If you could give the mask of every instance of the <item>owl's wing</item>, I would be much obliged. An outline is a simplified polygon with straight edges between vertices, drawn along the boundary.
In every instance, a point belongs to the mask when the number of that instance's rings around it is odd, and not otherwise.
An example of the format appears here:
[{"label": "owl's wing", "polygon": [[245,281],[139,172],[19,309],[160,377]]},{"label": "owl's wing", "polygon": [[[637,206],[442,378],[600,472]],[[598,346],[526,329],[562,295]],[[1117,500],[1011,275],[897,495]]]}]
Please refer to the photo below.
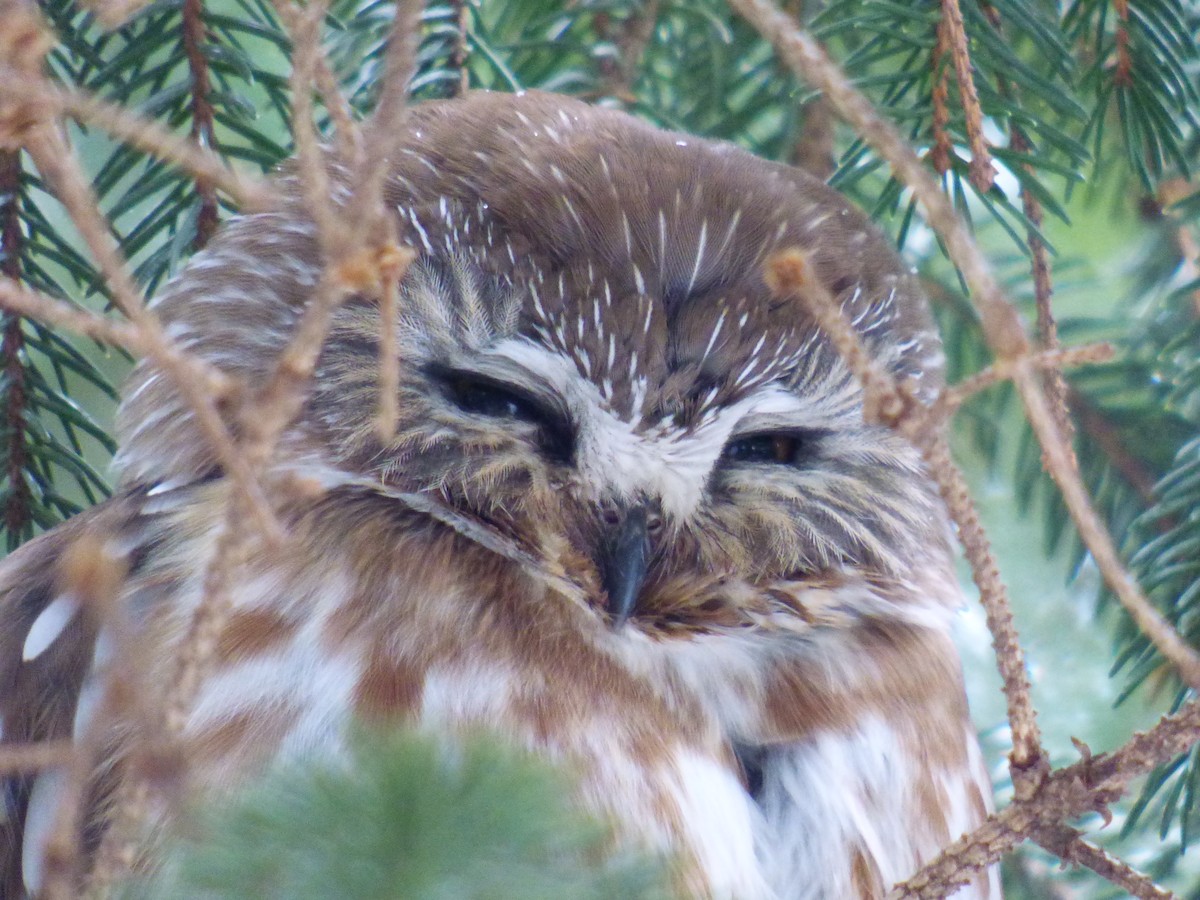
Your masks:
[{"label": "owl's wing", "polygon": [[[97,631],[95,617],[88,612],[77,591],[70,588],[69,555],[84,537],[119,538],[123,552],[137,554],[139,524],[143,495],[133,492],[111,499],[23,545],[0,562],[0,746],[17,746],[37,742],[71,739],[79,694],[92,665]],[[27,826],[35,827],[30,818],[47,820],[40,827],[52,825],[53,809],[38,810],[37,783],[42,776],[35,772],[0,772],[0,897],[13,898],[24,896],[22,856]],[[89,577],[85,572],[74,577]]]},{"label": "owl's wing", "polygon": [[[921,741],[902,725],[879,716],[842,733],[824,732],[804,741],[738,752],[748,786],[762,813],[771,849],[766,864],[769,883],[789,886],[779,894],[779,900],[822,900],[836,896],[869,900],[883,897],[892,885],[907,878],[953,840],[982,822],[991,808],[991,784],[970,722],[963,722],[949,754],[925,753]],[[952,895],[953,900],[1001,900],[998,874],[994,866]]]}]

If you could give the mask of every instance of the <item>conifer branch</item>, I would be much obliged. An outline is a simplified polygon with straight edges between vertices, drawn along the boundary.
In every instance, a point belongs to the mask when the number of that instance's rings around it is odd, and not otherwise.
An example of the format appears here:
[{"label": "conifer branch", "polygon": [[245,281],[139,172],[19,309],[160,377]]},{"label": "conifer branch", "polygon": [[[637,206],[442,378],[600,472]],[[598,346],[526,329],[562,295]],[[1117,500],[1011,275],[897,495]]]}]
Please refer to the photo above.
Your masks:
[{"label": "conifer branch", "polygon": [[[8,489],[3,505],[3,523],[9,535],[26,535],[32,523],[31,494],[25,472],[28,461],[26,447],[26,425],[27,407],[23,325],[21,317],[9,311],[0,321],[3,334],[0,344],[0,364],[3,368],[4,384],[1,432],[4,436],[5,452],[4,463]],[[19,151],[0,150],[0,273],[14,282],[20,282],[24,239],[21,229],[19,207],[23,174]]]},{"label": "conifer branch", "polygon": [[[184,0],[181,8],[182,26],[182,42],[190,76],[191,115],[192,119],[191,137],[197,145],[212,148],[216,146],[214,130],[214,112],[210,98],[211,88],[207,61],[203,49],[207,37],[203,17],[203,0]],[[207,243],[216,229],[219,218],[219,208],[215,186],[199,176],[195,181],[195,189],[200,201],[194,244],[195,249],[200,249]]]}]

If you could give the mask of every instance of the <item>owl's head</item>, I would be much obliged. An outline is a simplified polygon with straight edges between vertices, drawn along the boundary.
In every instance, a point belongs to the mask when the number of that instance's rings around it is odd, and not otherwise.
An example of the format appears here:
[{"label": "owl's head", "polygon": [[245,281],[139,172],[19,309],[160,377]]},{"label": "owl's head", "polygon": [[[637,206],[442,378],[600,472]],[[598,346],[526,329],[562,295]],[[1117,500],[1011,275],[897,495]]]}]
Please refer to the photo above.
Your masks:
[{"label": "owl's head", "polygon": [[[656,129],[627,115],[547,94],[478,94],[413,108],[395,147],[385,196],[403,239],[419,254],[402,282],[399,309],[400,419],[390,440],[376,433],[380,311],[375,301],[353,297],[339,310],[304,411],[285,439],[279,464],[323,472],[329,484],[379,485],[381,494],[419,494],[579,576],[598,614],[657,630],[737,616],[775,585],[835,578],[848,570],[881,582],[904,582],[915,567],[945,564],[944,522],[914,450],[887,428],[863,423],[861,388],[798,301],[772,295],[764,280],[764,260],[780,248],[800,247],[881,364],[928,395],[940,381],[940,349],[918,287],[881,236],[841,195],[799,171],[764,161],[732,146]],[[263,382],[317,282],[320,265],[314,226],[285,179],[283,209],[234,221],[155,302],[183,346],[254,385]],[[119,459],[126,481],[145,483],[201,477],[215,465],[184,407],[161,375],[142,365],[123,405],[124,448]]]}]

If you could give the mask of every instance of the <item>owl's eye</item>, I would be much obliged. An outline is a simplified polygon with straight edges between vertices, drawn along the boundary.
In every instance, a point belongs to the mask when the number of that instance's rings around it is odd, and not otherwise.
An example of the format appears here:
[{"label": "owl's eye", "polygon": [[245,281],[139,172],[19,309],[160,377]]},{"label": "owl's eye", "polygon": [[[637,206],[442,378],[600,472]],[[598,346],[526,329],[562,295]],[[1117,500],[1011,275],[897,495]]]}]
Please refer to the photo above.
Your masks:
[{"label": "owl's eye", "polygon": [[791,431],[753,434],[737,438],[725,446],[721,459],[726,462],[752,464],[757,463],[794,465],[801,461],[812,448],[813,436],[798,432]]},{"label": "owl's eye", "polygon": [[449,385],[452,399],[463,411],[478,415],[501,418],[512,418],[535,422],[539,421],[542,417],[538,408],[527,399],[493,383],[460,377],[452,380]]},{"label": "owl's eye", "polygon": [[460,409],[469,414],[491,418],[516,421],[536,426],[536,438],[544,455],[558,462],[569,463],[573,455],[574,441],[574,430],[568,417],[514,388],[472,373],[457,371],[434,372],[443,382],[447,396]]}]

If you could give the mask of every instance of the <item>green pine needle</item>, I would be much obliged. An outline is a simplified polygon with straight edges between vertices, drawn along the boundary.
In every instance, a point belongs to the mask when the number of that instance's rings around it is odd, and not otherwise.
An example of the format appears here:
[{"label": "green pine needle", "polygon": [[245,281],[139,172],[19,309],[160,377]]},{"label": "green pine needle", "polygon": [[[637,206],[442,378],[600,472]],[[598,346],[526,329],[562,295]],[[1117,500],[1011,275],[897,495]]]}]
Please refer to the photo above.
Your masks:
[{"label": "green pine needle", "polygon": [[520,898],[524,900],[599,900],[667,897],[663,864],[610,851],[610,829],[581,817],[572,807],[569,780],[543,763],[480,735],[452,748],[444,742],[406,732],[386,734],[362,732],[353,737],[345,759],[279,767],[224,806],[212,805],[196,814],[186,836],[168,845],[168,861],[158,875],[128,888],[126,898],[194,898],[198,900],[385,900]]}]

